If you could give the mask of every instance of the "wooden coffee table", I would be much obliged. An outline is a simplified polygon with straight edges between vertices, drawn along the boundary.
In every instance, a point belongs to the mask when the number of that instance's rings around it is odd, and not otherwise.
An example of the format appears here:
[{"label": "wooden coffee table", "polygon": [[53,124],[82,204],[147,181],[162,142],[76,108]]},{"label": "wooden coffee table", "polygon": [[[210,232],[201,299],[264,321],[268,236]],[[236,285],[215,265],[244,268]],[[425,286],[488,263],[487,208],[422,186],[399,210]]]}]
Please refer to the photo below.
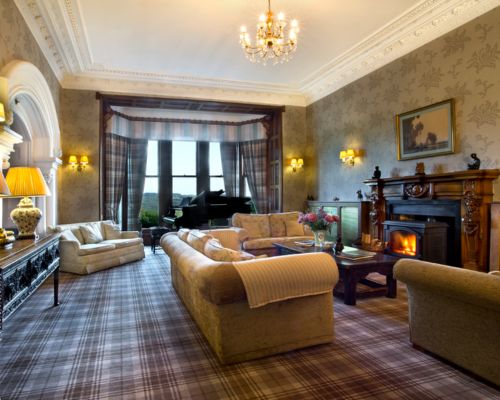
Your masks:
[{"label": "wooden coffee table", "polygon": [[[280,255],[290,254],[309,253],[323,251],[334,257],[338,267],[340,280],[334,290],[334,294],[343,298],[346,305],[356,305],[356,298],[376,296],[385,293],[386,297],[392,298],[396,298],[397,294],[397,282],[393,277],[393,267],[395,263],[399,258],[387,255],[378,252],[373,258],[353,261],[341,258],[335,256],[332,250],[322,250],[315,246],[307,247],[298,245],[294,242],[273,243]],[[374,272],[378,273],[386,277],[386,286],[365,278],[369,274]],[[359,283],[363,286],[363,290],[356,291]]]}]

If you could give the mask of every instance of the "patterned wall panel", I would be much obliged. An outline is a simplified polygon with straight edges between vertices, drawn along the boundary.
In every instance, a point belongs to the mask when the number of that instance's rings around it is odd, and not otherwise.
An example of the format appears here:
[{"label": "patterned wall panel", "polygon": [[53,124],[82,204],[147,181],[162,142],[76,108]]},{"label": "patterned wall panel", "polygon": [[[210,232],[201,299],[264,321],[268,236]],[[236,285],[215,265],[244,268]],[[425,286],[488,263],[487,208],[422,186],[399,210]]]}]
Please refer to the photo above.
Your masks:
[{"label": "patterned wall panel", "polygon": [[[500,11],[500,7],[488,13],[326,97],[307,107],[307,129],[311,136],[317,163],[315,188],[318,199],[329,200],[336,196],[345,201],[356,199],[356,189],[367,191],[361,181],[371,177],[375,165],[379,165],[382,172],[382,177],[412,175],[417,161],[424,161],[427,173],[465,170],[470,159],[470,154],[476,152],[482,161],[481,168],[500,168]],[[456,102],[456,153],[452,155],[397,162],[394,118],[396,114],[416,109],[449,98],[454,98]],[[338,158],[339,151],[346,148],[362,149],[366,152],[353,168],[344,167]],[[495,190],[499,198],[500,186],[497,182]]]}]

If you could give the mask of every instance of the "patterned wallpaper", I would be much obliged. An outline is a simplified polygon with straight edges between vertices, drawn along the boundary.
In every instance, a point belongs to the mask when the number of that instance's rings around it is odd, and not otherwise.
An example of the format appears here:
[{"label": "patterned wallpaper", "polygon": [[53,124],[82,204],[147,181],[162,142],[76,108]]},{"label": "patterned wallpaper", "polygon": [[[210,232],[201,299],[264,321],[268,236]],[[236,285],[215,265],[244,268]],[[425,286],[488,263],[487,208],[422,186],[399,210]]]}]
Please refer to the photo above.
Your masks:
[{"label": "patterned wallpaper", "polygon": [[[61,111],[60,115],[62,136],[61,143],[63,154],[63,164],[58,171],[59,186],[58,205],[59,223],[67,223],[99,220],[99,102],[95,97],[95,92],[90,91],[62,89],[61,94]],[[87,155],[90,162],[85,171],[79,172],[71,169],[67,164],[68,155]]]},{"label": "patterned wallpaper", "polygon": [[57,112],[59,113],[59,93],[61,88],[46,59],[16,6],[13,0],[0,0],[0,69],[14,59],[27,61],[35,65],[41,72],[44,76],[50,88]]},{"label": "patterned wallpaper", "polygon": [[[336,196],[345,201],[356,199],[356,190],[368,191],[362,180],[371,178],[375,165],[379,165],[382,172],[382,177],[414,175],[416,161],[424,161],[426,172],[446,172],[466,169],[472,153],[477,153],[482,162],[480,168],[500,168],[500,6],[492,11],[378,70],[307,107],[307,130],[312,139],[317,168],[316,178],[308,190],[315,193],[319,200],[331,200]],[[415,109],[453,97],[456,102],[456,153],[451,155],[404,161],[397,161],[394,116]],[[364,154],[356,160],[356,165],[352,167],[343,166],[338,157],[340,150],[348,148],[361,149]],[[500,198],[500,183],[495,186],[496,198]]]}]

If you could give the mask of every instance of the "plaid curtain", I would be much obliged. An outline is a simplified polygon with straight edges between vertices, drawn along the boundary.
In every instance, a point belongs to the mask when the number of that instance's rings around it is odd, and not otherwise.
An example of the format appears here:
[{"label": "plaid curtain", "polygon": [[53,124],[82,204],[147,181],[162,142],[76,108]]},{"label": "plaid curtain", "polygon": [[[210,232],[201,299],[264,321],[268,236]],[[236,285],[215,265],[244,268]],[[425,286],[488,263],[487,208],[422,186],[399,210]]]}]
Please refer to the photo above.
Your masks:
[{"label": "plaid curtain", "polygon": [[128,215],[127,226],[129,230],[141,230],[141,225],[139,216],[142,202],[145,181],[148,141],[146,140],[130,140],[129,144],[128,165]]},{"label": "plaid curtain", "polygon": [[104,218],[113,220],[118,223],[119,209],[119,205],[121,201],[123,191],[127,154],[128,140],[124,137],[112,134],[106,134],[105,139],[106,168],[104,172],[105,176],[104,209]]},{"label": "plaid curtain", "polygon": [[222,165],[223,175],[225,190],[227,196],[239,196],[239,182],[238,159],[237,143],[224,142],[220,144],[221,157]]},{"label": "plaid curtain", "polygon": [[252,199],[258,213],[267,213],[269,208],[268,203],[267,176],[267,140],[258,140],[256,141],[244,142],[240,143],[240,149],[242,156],[244,173],[245,173],[247,177]]}]

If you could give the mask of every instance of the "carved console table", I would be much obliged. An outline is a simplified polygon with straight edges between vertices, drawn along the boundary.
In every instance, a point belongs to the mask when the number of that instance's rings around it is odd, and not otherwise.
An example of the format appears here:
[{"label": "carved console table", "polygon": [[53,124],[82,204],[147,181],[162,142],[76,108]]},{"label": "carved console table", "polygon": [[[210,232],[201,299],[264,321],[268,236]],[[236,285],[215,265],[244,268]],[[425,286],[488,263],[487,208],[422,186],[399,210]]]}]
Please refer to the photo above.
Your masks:
[{"label": "carved console table", "polygon": [[54,306],[58,305],[58,283],[59,261],[59,234],[54,234],[42,237],[35,241],[30,239],[18,240],[14,242],[11,248],[0,249],[0,334],[3,327],[3,320],[13,313],[51,274],[54,274]]},{"label": "carved console table", "polygon": [[461,264],[464,268],[486,272],[488,269],[489,207],[493,199],[493,181],[497,179],[500,174],[500,170],[496,169],[487,170],[471,170],[446,173],[364,180],[365,184],[371,187],[370,231],[373,237],[383,240],[383,227],[382,223],[388,216],[387,204],[393,201],[412,200],[411,205],[416,207],[420,201],[439,200],[456,200],[460,202],[461,226],[460,225]]}]

